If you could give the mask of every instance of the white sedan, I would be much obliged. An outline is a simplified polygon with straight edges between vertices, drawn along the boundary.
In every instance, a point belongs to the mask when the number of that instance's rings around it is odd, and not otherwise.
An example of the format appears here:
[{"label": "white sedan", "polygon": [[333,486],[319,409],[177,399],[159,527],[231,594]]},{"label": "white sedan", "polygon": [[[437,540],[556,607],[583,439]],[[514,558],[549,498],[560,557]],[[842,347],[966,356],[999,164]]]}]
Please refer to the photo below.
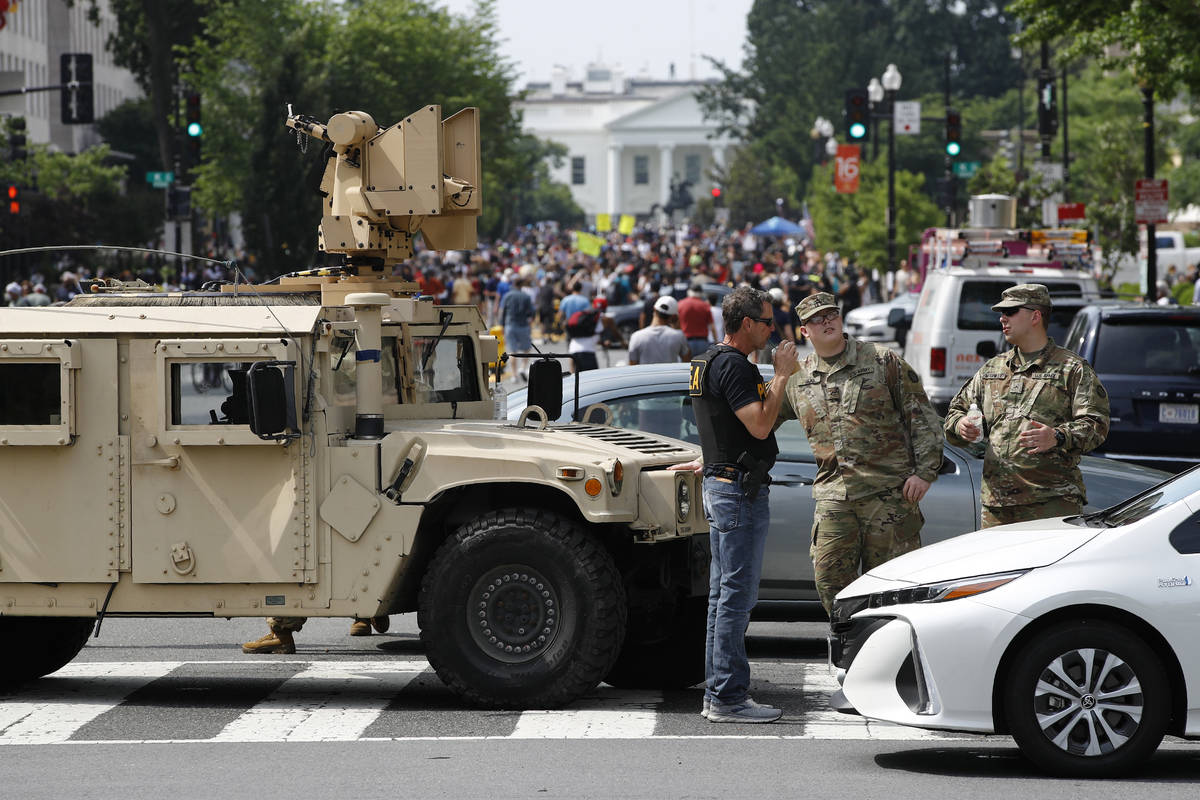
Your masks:
[{"label": "white sedan", "polygon": [[1164,734],[1200,739],[1200,466],[1101,512],[997,527],[947,540],[896,558],[858,579],[838,595],[832,616],[831,655],[842,683],[833,706],[872,718],[929,729],[1011,734],[1028,759],[1054,774],[1091,777],[1124,773],[1153,754]]}]

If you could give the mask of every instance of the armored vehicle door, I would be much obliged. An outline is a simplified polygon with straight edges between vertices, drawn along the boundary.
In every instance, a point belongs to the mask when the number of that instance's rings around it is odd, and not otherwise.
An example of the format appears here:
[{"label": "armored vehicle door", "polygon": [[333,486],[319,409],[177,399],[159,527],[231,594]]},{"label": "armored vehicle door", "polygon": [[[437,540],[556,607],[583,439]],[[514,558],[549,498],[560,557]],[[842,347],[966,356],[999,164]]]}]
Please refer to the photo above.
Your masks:
[{"label": "armored vehicle door", "polygon": [[187,339],[132,342],[130,347],[133,574],[136,582],[165,583],[228,583],[303,582],[310,552],[306,531],[305,449],[297,439],[288,445],[262,439],[249,430],[244,393],[245,368],[257,360],[296,360],[296,346],[276,339]]},{"label": "armored vehicle door", "polygon": [[65,339],[61,337],[50,339],[0,339],[0,582],[111,582],[126,565],[126,488],[121,469],[127,453],[127,439],[118,435],[117,344],[114,339]]}]

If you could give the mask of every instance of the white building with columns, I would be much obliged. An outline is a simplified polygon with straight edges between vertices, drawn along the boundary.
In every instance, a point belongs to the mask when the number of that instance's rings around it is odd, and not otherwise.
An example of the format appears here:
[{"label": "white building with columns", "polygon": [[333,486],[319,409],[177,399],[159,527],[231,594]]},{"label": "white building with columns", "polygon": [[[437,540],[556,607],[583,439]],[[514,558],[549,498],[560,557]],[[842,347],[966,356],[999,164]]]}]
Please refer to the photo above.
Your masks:
[{"label": "white building with columns", "polygon": [[550,83],[529,83],[525,98],[516,104],[523,112],[525,130],[538,137],[560,143],[568,149],[567,157],[561,167],[551,169],[552,177],[570,187],[573,197],[590,218],[600,213],[649,215],[654,207],[667,205],[672,181],[690,180],[693,199],[707,194],[712,190],[714,168],[725,164],[735,141],[718,135],[715,124],[704,119],[695,95],[705,81],[667,79],[625,78],[620,69],[591,64],[583,81],[569,82],[566,69],[557,67]]}]

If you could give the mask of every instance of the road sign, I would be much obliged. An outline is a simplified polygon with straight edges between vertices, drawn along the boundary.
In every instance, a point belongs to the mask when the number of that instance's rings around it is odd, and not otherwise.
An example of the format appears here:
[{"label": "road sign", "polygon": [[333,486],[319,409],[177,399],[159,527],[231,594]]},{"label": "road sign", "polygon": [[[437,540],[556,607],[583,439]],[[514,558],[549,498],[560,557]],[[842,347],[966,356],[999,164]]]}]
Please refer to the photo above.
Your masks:
[{"label": "road sign", "polygon": [[1168,195],[1168,181],[1164,179],[1137,179],[1135,187],[1135,220],[1137,224],[1157,225],[1167,223]]},{"label": "road sign", "polygon": [[1070,220],[1083,220],[1086,216],[1084,203],[1059,203],[1058,208],[1057,217],[1060,222]]},{"label": "road sign", "polygon": [[835,188],[838,193],[856,193],[858,189],[860,164],[860,146],[839,144],[837,148],[835,167]]},{"label": "road sign", "polygon": [[145,176],[147,182],[154,188],[165,188],[174,182],[175,177],[173,172],[147,172]]},{"label": "road sign", "polygon": [[977,161],[970,161],[966,162],[955,162],[952,167],[954,176],[966,179],[974,176],[978,171],[981,166],[981,162]]},{"label": "road sign", "polygon": [[894,121],[896,135],[916,135],[920,133],[920,125],[921,103],[917,101],[895,101],[894,106]]}]

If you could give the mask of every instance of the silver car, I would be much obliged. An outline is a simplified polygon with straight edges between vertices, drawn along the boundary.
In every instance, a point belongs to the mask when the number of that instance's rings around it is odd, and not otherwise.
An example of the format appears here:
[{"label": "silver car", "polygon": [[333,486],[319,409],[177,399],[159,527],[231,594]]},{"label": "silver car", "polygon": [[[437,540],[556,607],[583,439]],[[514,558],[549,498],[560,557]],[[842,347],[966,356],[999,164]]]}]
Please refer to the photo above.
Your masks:
[{"label": "silver car", "polygon": [[[786,619],[822,618],[809,551],[814,508],[811,486],[818,470],[803,428],[797,420],[786,422],[775,432],[780,452],[771,474],[771,522],[756,616]],[[580,374],[578,412],[575,408],[575,377],[567,376],[563,382],[563,410],[555,424],[577,421],[592,404],[604,403],[612,413],[611,425],[669,436],[698,444],[699,437],[688,391],[689,365],[680,363],[631,366],[587,371]],[[920,504],[926,521],[921,540],[926,544],[980,528],[981,455],[947,444],[939,477]],[[1165,472],[1086,456],[1081,463],[1089,501],[1084,511],[1103,509],[1171,476]],[[516,421],[527,403],[524,387],[508,395],[509,420]],[[767,380],[774,376],[771,366],[759,366]]]},{"label": "silver car", "polygon": [[845,329],[848,334],[856,338],[869,341],[884,342],[900,341],[897,332],[889,320],[889,316],[892,310],[898,308],[903,310],[905,316],[904,331],[910,327],[920,295],[906,292],[887,302],[871,304],[855,308],[845,315]]}]

